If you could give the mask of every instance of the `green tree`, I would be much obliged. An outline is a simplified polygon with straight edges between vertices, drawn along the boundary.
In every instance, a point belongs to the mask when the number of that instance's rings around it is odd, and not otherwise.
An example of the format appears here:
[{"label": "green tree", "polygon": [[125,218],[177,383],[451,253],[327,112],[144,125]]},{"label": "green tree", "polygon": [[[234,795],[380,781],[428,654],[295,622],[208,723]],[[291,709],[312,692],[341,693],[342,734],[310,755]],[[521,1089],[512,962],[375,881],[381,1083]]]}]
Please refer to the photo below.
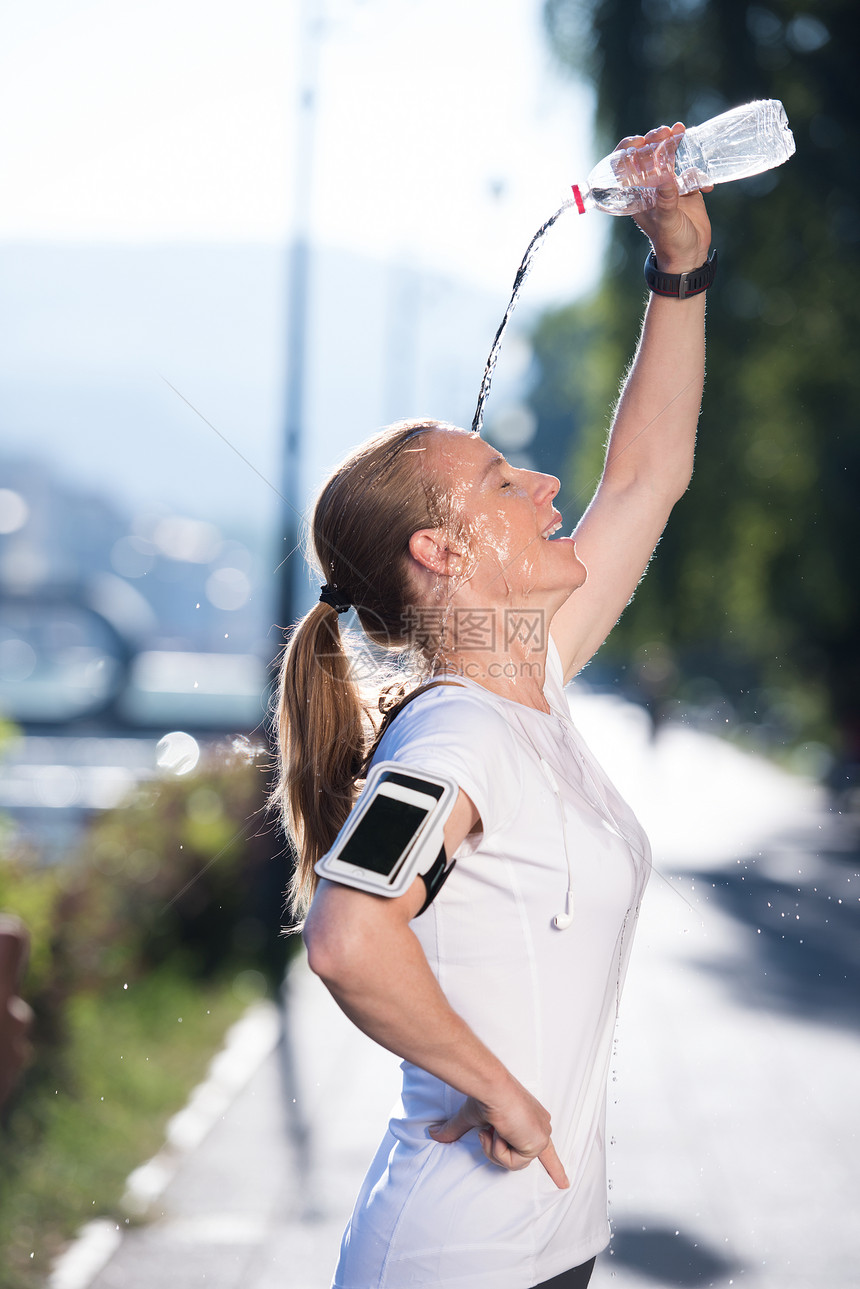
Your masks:
[{"label": "green tree", "polygon": [[[742,708],[790,711],[788,737],[837,732],[843,755],[860,760],[860,512],[856,492],[860,454],[860,380],[854,346],[860,320],[860,165],[858,133],[857,18],[853,0],[820,0],[813,8],[795,0],[770,0],[767,7],[731,0],[546,0],[545,20],[554,49],[574,73],[592,78],[597,92],[598,152],[608,151],[625,134],[681,118],[689,125],[753,98],[780,98],[786,106],[798,151],[787,165],[766,175],[715,189],[708,202],[721,267],[709,300],[708,376],[693,491],[679,503],[652,569],[607,649],[629,653],[656,638],[676,654],[683,674],[713,676]],[[591,375],[577,387],[591,428],[578,449],[573,491],[596,473],[606,416],[637,325],[645,244],[631,220],[614,220],[606,270],[596,299],[544,317],[534,337],[539,377],[532,404],[542,419],[571,394],[571,374],[588,367]],[[567,344],[573,356],[567,366],[558,358]]]}]

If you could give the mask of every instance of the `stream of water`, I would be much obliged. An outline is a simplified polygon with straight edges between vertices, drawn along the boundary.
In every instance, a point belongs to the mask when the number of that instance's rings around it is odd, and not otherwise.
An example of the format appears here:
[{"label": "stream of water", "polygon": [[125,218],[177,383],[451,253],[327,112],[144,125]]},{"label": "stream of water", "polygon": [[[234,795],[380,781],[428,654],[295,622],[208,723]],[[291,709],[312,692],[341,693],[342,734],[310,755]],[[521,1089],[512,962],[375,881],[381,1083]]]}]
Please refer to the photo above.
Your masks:
[{"label": "stream of water", "polygon": [[471,428],[473,433],[481,434],[484,411],[501,345],[507,326],[535,257],[540,249],[549,230],[567,210],[576,208],[575,200],[571,199],[563,204],[538,230],[530,242],[516,275],[510,300],[494,339],[483,375],[478,401]]}]

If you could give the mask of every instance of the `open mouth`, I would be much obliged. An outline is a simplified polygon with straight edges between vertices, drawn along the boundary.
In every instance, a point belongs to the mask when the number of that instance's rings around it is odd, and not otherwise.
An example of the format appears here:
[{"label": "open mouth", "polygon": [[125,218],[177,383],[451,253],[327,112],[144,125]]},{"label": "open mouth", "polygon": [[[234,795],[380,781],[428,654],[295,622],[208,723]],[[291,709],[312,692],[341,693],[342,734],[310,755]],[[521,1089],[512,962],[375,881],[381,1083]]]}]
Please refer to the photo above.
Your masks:
[{"label": "open mouth", "polygon": [[541,536],[544,540],[548,540],[554,536],[563,526],[563,521],[561,516],[559,515],[554,522],[550,525],[542,532]]}]

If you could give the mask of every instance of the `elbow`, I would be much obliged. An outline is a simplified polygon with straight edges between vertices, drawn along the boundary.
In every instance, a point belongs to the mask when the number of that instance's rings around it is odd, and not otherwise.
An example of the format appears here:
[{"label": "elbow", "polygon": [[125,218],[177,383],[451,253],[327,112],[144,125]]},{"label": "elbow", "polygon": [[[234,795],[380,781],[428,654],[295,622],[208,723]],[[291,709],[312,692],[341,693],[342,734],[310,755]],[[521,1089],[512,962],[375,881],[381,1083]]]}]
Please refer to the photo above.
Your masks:
[{"label": "elbow", "polygon": [[677,502],[681,500],[688,490],[692,479],[692,468],[687,473],[677,480],[675,486],[669,494],[670,507],[674,507]]},{"label": "elbow", "polygon": [[335,938],[330,932],[326,933],[320,928],[315,928],[306,921],[302,936],[306,949],[308,965],[311,971],[326,983],[335,978],[337,974],[338,953]]},{"label": "elbow", "polygon": [[658,493],[664,505],[670,510],[685,494],[689,488],[693,475],[693,462],[692,457],[686,462],[677,462],[674,469],[661,471],[656,477],[652,476],[651,487],[652,492]]},{"label": "elbow", "polygon": [[356,928],[347,919],[313,918],[313,908],[307,918],[302,932],[309,968],[316,975],[331,989],[355,974],[356,964],[361,955]]}]

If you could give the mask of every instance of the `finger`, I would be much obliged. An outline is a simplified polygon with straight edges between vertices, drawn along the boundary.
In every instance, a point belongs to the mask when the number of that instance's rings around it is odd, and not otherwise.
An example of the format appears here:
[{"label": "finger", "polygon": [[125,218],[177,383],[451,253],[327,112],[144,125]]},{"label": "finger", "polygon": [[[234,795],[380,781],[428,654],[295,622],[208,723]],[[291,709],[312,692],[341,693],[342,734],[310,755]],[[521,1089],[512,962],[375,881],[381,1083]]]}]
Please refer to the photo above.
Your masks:
[{"label": "finger", "polygon": [[677,208],[679,197],[679,190],[674,174],[661,176],[660,181],[656,186],[656,210],[663,212],[668,212]]},{"label": "finger", "polygon": [[534,1156],[523,1154],[516,1150],[504,1139],[495,1134],[495,1138],[492,1147],[492,1157],[494,1162],[510,1171],[519,1171],[525,1169],[533,1160]]},{"label": "finger", "polygon": [[459,1139],[478,1124],[469,1113],[467,1103],[465,1103],[451,1118],[444,1122],[431,1125],[428,1130],[429,1134],[438,1142],[449,1143]]},{"label": "finger", "polygon": [[478,1135],[481,1146],[483,1152],[490,1162],[496,1162],[493,1156],[494,1131],[489,1127],[478,1130]]},{"label": "finger", "polygon": [[553,1182],[561,1189],[567,1189],[570,1185],[568,1177],[551,1140],[543,1151],[539,1154],[538,1158]]},{"label": "finger", "polygon": [[532,1161],[532,1157],[521,1154],[512,1148],[508,1142],[490,1127],[478,1131],[482,1149],[489,1162],[508,1171],[519,1171],[527,1167]]},{"label": "finger", "polygon": [[671,136],[672,130],[667,125],[662,125],[651,130],[644,136],[646,144],[651,144],[665,140]]}]

